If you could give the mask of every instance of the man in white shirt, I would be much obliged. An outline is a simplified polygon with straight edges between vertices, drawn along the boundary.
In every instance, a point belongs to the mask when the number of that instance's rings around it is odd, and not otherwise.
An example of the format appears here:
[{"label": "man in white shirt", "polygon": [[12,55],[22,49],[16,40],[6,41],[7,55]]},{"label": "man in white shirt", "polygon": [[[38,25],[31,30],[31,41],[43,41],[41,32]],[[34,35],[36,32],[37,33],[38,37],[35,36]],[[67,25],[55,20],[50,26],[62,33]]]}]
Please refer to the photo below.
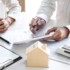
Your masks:
[{"label": "man in white shirt", "polygon": [[17,20],[21,11],[21,9],[17,0],[1,0],[6,7],[8,7],[9,11],[9,12],[6,18],[4,19],[5,18],[0,18],[0,33],[2,33],[6,31],[6,29],[7,31],[9,27],[11,23],[12,23]]},{"label": "man in white shirt", "polygon": [[[41,5],[37,13],[37,17],[33,18],[30,24],[29,23],[30,29],[32,32],[32,33],[36,34],[36,30],[42,28],[44,25],[45,27],[45,25],[48,21],[52,15],[54,11],[56,6],[55,3],[57,1],[57,9],[56,20],[57,20],[70,23],[70,0],[43,0],[42,1]],[[66,27],[53,27],[53,28],[48,30],[46,34],[46,35],[52,32],[56,32],[51,36],[46,38],[40,39],[43,40],[48,40],[52,39],[58,41],[63,39],[67,37],[68,37],[69,33],[69,30],[70,28]],[[37,23],[37,24],[35,28],[31,30],[31,29],[36,23],[39,19],[41,20]]]}]

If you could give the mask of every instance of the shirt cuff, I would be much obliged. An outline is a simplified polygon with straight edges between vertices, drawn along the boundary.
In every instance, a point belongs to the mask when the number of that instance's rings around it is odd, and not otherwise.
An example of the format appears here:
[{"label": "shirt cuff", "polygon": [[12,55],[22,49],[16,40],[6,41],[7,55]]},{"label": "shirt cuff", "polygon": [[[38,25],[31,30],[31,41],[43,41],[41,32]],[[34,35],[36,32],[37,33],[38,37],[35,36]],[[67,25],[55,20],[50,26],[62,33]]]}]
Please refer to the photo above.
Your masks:
[{"label": "shirt cuff", "polygon": [[6,16],[8,16],[15,19],[16,22],[19,18],[20,16],[20,12],[19,14],[14,14],[10,13]]},{"label": "shirt cuff", "polygon": [[38,14],[37,17],[40,17],[46,21],[46,23],[47,23],[49,19],[48,18],[45,14]]},{"label": "shirt cuff", "polygon": [[[69,34],[70,32],[70,25],[66,25],[68,26],[64,26],[67,27],[69,30]],[[70,33],[69,36],[67,37],[70,37]]]},{"label": "shirt cuff", "polygon": [[70,31],[70,25],[66,25],[68,26],[64,26],[67,27]]}]

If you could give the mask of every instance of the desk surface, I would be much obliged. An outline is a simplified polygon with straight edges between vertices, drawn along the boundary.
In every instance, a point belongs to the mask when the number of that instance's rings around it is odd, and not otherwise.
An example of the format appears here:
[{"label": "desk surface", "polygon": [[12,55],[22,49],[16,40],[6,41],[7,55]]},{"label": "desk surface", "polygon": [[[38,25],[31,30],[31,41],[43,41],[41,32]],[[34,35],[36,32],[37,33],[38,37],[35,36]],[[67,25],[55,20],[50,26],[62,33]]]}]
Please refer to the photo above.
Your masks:
[{"label": "desk surface", "polygon": [[[19,45],[15,45],[12,47],[6,47],[8,48],[15,52],[23,57],[23,59],[10,66],[5,69],[6,70],[70,70],[70,65],[66,64],[56,61],[49,59],[49,68],[45,68],[35,67],[26,67],[26,60],[27,58],[25,54],[26,48],[35,42],[35,41],[31,42],[26,44],[28,45],[24,44]],[[8,30],[14,30],[23,29],[27,27],[28,28],[30,27],[26,26],[30,24],[29,23],[31,19],[26,13],[21,13],[20,19],[15,23],[12,24]],[[48,22],[47,26],[53,26],[51,27],[56,26],[63,26],[63,24],[66,25],[70,23],[65,23],[59,22],[52,20]],[[57,24],[56,25],[56,23],[57,23]],[[59,43],[59,42],[58,41],[58,43]]]}]

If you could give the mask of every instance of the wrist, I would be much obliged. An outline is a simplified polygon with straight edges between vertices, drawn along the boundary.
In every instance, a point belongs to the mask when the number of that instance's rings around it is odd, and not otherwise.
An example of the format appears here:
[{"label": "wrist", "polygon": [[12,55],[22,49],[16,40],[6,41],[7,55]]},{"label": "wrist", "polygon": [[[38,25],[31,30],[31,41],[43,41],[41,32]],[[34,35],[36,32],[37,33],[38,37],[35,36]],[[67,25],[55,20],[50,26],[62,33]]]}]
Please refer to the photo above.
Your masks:
[{"label": "wrist", "polygon": [[47,15],[40,13],[42,14],[37,14],[38,17],[40,17],[45,20],[46,24],[49,20],[49,19]]},{"label": "wrist", "polygon": [[39,18],[41,21],[42,19],[45,23],[46,25],[46,21],[42,18],[40,17],[36,17]]},{"label": "wrist", "polygon": [[5,19],[9,24],[9,25],[15,21],[16,20],[10,17],[6,17]]}]

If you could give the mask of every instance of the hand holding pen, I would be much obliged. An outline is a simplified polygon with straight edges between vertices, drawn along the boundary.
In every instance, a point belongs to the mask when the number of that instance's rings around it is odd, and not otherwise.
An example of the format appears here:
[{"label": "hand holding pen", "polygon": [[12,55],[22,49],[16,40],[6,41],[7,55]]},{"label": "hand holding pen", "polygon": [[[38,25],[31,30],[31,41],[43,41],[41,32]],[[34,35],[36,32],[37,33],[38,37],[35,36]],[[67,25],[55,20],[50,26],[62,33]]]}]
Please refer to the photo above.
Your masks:
[{"label": "hand holding pen", "polygon": [[34,34],[36,34],[37,29],[38,30],[44,26],[45,26],[46,23],[45,20],[39,17],[35,17],[37,18],[32,18],[31,23],[29,24],[31,32]]}]

